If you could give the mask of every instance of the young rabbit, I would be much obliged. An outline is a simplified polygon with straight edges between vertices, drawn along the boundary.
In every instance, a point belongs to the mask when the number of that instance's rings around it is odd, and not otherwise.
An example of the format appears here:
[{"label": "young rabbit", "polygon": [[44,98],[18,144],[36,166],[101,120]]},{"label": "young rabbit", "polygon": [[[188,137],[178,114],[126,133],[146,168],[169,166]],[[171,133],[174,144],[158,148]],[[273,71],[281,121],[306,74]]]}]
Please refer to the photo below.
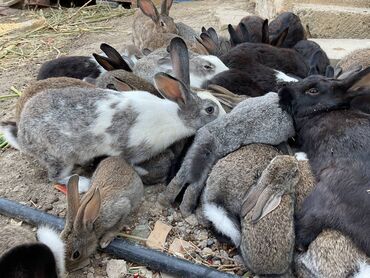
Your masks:
[{"label": "young rabbit", "polygon": [[[220,59],[215,56],[209,55],[199,55],[189,50],[190,87],[201,88],[202,83],[210,79],[214,76],[219,73],[227,70],[228,68],[222,63]],[[134,67],[133,72],[142,78],[149,82],[153,82],[153,77],[156,73],[161,72],[165,72],[169,74],[173,74],[172,61],[171,63],[170,54],[164,49],[157,49],[148,55],[139,60]]]},{"label": "young rabbit", "polygon": [[[84,56],[65,56],[67,57],[62,57],[45,62],[41,67],[37,76],[37,80],[41,80],[46,79],[52,77],[70,77],[79,79],[90,78],[97,78],[100,74],[105,72],[105,69],[100,66],[95,60],[94,57]],[[112,47],[107,44],[102,43],[100,47],[107,57],[103,57],[112,64],[116,65],[115,69],[122,69],[128,71],[132,71],[128,64],[116,50]]]},{"label": "young rabbit", "polygon": [[304,28],[298,16],[291,12],[285,12],[280,14],[273,20],[269,24],[269,31],[270,41],[274,41],[285,29],[289,28],[288,32],[286,37],[280,46],[281,47],[290,48],[300,41],[306,39],[306,36]]},{"label": "young rabbit", "polygon": [[228,114],[198,130],[193,143],[188,152],[181,167],[176,176],[167,187],[165,192],[160,197],[160,202],[165,205],[174,202],[177,196],[186,184],[190,185],[186,189],[180,208],[181,212],[185,215],[189,215],[197,205],[198,199],[203,187],[205,181],[213,165],[221,158],[245,145],[252,143],[262,143],[276,145],[286,140],[295,134],[292,121],[287,112],[283,112],[278,104],[278,98],[276,93],[269,93],[261,97],[250,98],[241,102]]},{"label": "young rabbit", "polygon": [[133,24],[133,43],[140,49],[145,48],[145,43],[155,34],[164,33],[168,33],[177,34],[177,28],[175,24],[173,19],[167,14],[169,10],[172,5],[173,0],[162,0],[161,8],[162,9],[160,14],[151,0],[139,0],[137,2],[139,9],[136,14]]},{"label": "young rabbit", "polygon": [[362,66],[362,68],[365,68],[370,66],[370,48],[365,48],[361,49],[355,50],[354,51],[348,54],[339,61],[336,66],[341,68],[343,72],[351,71],[352,70],[359,66]]},{"label": "young rabbit", "polygon": [[65,271],[64,244],[55,231],[47,227],[40,227],[37,232],[37,240],[34,233],[21,226],[10,224],[3,227],[0,231],[0,236],[1,240],[0,249],[0,277],[23,277],[28,278],[38,277],[42,278],[51,277],[64,277]]},{"label": "young rabbit", "polygon": [[347,277],[362,278],[370,277],[370,258],[357,248],[349,238],[337,231],[331,230],[325,230],[309,245],[307,252],[295,255],[295,271],[296,277],[301,278],[309,277],[316,278],[324,277],[331,278],[343,278]]},{"label": "young rabbit", "polygon": [[309,75],[316,74],[326,75],[326,71],[330,63],[330,62],[324,50],[315,42],[308,40],[301,40],[293,46],[296,51],[301,54],[309,68]]},{"label": "young rabbit", "polygon": [[127,222],[130,215],[139,205],[144,192],[143,184],[140,178],[133,168],[120,157],[109,157],[101,161],[93,175],[90,188],[80,201],[78,191],[78,175],[72,176],[68,182],[67,201],[67,211],[66,224],[61,236],[66,245],[66,267],[69,272],[79,269],[85,266],[89,263],[89,258],[95,251],[97,247],[106,248],[114,238],[122,229]]},{"label": "young rabbit", "polygon": [[[31,98],[27,103],[23,111],[15,133],[14,127],[3,123],[0,128],[5,131],[12,129],[13,133],[6,133],[8,141],[17,144],[21,151],[37,158],[48,171],[49,179],[64,184],[75,164],[83,165],[96,157],[118,155],[124,157],[130,164],[135,165],[157,155],[178,140],[193,135],[200,127],[220,117],[220,108],[213,100],[201,98],[195,94],[182,82],[164,73],[159,73],[154,76],[156,88],[167,99],[161,99],[147,92],[141,91],[134,91],[123,94],[112,90],[92,89],[72,87],[63,89],[48,90]],[[84,187],[89,186],[85,180]]]}]

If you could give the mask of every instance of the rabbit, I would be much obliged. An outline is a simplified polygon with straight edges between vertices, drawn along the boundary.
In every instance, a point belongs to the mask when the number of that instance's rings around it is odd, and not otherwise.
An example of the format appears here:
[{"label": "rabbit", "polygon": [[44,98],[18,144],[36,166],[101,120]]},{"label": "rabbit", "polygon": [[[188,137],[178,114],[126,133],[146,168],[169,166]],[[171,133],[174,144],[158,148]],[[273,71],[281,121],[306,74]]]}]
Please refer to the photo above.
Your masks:
[{"label": "rabbit", "polygon": [[359,49],[355,50],[348,54],[339,61],[336,66],[338,68],[340,67],[343,72],[351,71],[352,70],[359,66],[359,65],[365,68],[370,66],[370,48],[361,48],[363,49]]},{"label": "rabbit", "polygon": [[[300,143],[302,151],[306,152],[311,164],[313,173],[318,181],[315,188],[305,200],[296,215],[296,242],[299,250],[305,250],[324,229],[336,229],[352,240],[358,248],[369,256],[370,252],[369,230],[370,224],[367,216],[370,211],[367,191],[370,177],[368,170],[368,154],[370,143],[366,134],[369,127],[369,114],[351,108],[350,104],[353,97],[348,91],[354,84],[370,74],[370,67],[354,73],[344,79],[339,80],[316,75],[310,76],[293,86],[286,86],[279,91],[280,103],[281,107],[293,116],[297,133],[297,138]],[[337,133],[339,127],[341,132]]]},{"label": "rabbit", "polygon": [[279,14],[276,18],[269,23],[269,31],[270,41],[274,41],[282,32],[288,28],[288,32],[286,37],[280,46],[280,47],[291,48],[297,43],[302,40],[306,40],[306,34],[303,26],[298,16],[291,12],[284,12]]},{"label": "rabbit", "polygon": [[[83,165],[96,157],[118,155],[123,156],[132,166],[140,163],[158,154],[180,139],[191,136],[195,133],[197,129],[221,116],[219,106],[212,100],[200,97],[193,93],[190,88],[180,81],[164,73],[159,73],[154,76],[156,88],[167,99],[161,99],[147,92],[141,91],[134,91],[123,94],[115,91],[104,89],[92,89],[72,87],[61,90],[57,89],[48,90],[31,98],[27,103],[15,131],[13,126],[4,123],[0,125],[0,130],[7,132],[5,136],[9,142],[17,144],[20,150],[38,159],[41,164],[47,169],[50,181],[65,183],[74,165]],[[88,189],[88,183],[85,179],[81,185],[82,191]]]},{"label": "rabbit", "polygon": [[66,224],[60,236],[66,244],[66,267],[69,273],[85,266],[89,263],[89,257],[95,252],[97,247],[105,249],[127,223],[130,216],[139,205],[144,192],[144,188],[141,179],[131,166],[121,157],[109,157],[101,161],[94,173],[91,181],[92,185],[80,201],[78,193],[78,176],[74,175],[68,180],[67,201],[67,211]]},{"label": "rabbit", "polygon": [[[189,50],[190,86],[196,88],[201,88],[203,82],[211,78],[217,74],[224,71],[229,70],[216,56],[208,55],[198,55]],[[165,72],[171,74],[173,73],[172,65],[169,53],[164,49],[157,49],[148,55],[139,60],[134,67],[133,72],[142,78],[149,82],[153,82],[153,77],[156,73],[161,72]]]},{"label": "rabbit", "polygon": [[3,277],[51,277],[65,277],[65,260],[64,255],[65,247],[57,232],[50,228],[45,226],[39,227],[37,231],[37,239],[34,233],[24,227],[13,224],[8,224],[0,230],[0,236],[1,240],[0,249],[0,276]]},{"label": "rabbit", "polygon": [[308,40],[301,40],[293,46],[293,49],[300,53],[309,67],[309,75],[316,74],[326,75],[326,71],[330,63],[330,62],[325,52],[316,42]]},{"label": "rabbit", "polygon": [[194,141],[186,155],[180,169],[176,175],[159,198],[159,202],[164,205],[168,205],[174,202],[177,196],[187,183],[189,185],[185,192],[180,208],[183,215],[190,215],[196,206],[205,181],[213,165],[221,158],[245,145],[252,143],[262,143],[266,144],[277,145],[294,135],[294,129],[292,120],[288,113],[284,111],[279,107],[277,94],[272,92],[263,96],[254,98],[249,98],[239,103],[231,112],[212,122],[206,125],[197,131]]},{"label": "rabbit", "polygon": [[15,119],[17,123],[18,123],[23,109],[27,101],[32,97],[39,93],[48,89],[61,89],[69,87],[93,88],[95,88],[95,86],[79,79],[67,77],[53,77],[46,80],[40,80],[35,82],[28,86],[18,99],[16,106]]},{"label": "rabbit", "polygon": [[[62,57],[45,62],[41,67],[37,76],[37,80],[41,80],[46,79],[52,77],[70,77],[79,79],[88,78],[96,78],[106,71],[103,67],[102,67],[95,61],[94,57],[84,56],[65,56],[67,57]],[[100,47],[101,49],[106,55],[105,59],[116,65],[116,69],[121,69],[129,71],[132,71],[128,64],[118,52],[114,48],[107,44],[103,43]]]},{"label": "rabbit", "polygon": [[135,18],[133,24],[133,43],[140,49],[145,48],[145,42],[146,42],[153,38],[153,34],[166,33],[177,34],[177,28],[173,19],[168,14],[169,9],[172,5],[173,0],[162,0],[161,5],[161,11],[160,15],[156,8],[151,0],[141,0],[137,2],[139,9],[136,13]]},{"label": "rabbit", "polygon": [[295,271],[296,277],[301,278],[309,277],[316,278],[322,277],[333,278],[343,278],[348,277],[361,278],[370,277],[370,258],[357,248],[350,239],[339,232],[334,230],[325,230],[318,235],[318,236],[309,246],[307,252],[295,255]]}]

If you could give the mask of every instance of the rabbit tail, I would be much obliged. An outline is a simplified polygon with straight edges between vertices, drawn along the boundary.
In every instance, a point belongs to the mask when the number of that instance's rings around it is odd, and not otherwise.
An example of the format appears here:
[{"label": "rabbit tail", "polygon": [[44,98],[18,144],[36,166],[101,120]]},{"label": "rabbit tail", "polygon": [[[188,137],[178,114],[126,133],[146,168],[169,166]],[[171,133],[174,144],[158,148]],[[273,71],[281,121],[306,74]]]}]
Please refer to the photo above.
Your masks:
[{"label": "rabbit tail", "polygon": [[205,203],[203,208],[205,217],[213,224],[217,231],[218,231],[230,238],[232,240],[236,247],[239,247],[241,240],[241,235],[239,226],[233,218],[223,207],[219,206],[214,203]]},{"label": "rabbit tail", "polygon": [[370,277],[370,264],[365,262],[360,261],[358,265],[358,271],[354,276],[354,278],[365,278]]},{"label": "rabbit tail", "polygon": [[4,136],[7,142],[14,148],[20,150],[20,148],[18,143],[17,134],[18,130],[17,126],[15,122],[7,121],[9,122],[1,122],[0,125],[0,132],[3,133]]}]

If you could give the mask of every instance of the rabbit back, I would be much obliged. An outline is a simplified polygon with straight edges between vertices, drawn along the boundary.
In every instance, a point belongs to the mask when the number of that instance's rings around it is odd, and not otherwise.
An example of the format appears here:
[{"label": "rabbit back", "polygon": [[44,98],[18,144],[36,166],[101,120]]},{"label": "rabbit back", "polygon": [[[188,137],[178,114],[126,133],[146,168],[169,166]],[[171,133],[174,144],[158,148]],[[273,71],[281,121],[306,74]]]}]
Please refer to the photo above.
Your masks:
[{"label": "rabbit back", "polygon": [[95,86],[79,79],[67,77],[53,77],[46,80],[40,80],[33,83],[29,86],[25,90],[18,99],[16,106],[16,110],[15,114],[16,122],[19,122],[20,116],[24,106],[29,99],[35,95],[45,90],[50,89],[60,89],[68,87],[76,87],[91,88],[95,88]]},{"label": "rabbit back", "polygon": [[52,77],[69,77],[73,78],[82,79],[86,77],[97,78],[104,70],[92,57],[84,56],[65,56],[67,57],[62,57],[45,62],[41,67],[37,76],[37,80],[41,80],[46,79]]},{"label": "rabbit back", "polygon": [[298,278],[308,277],[319,278],[319,277],[338,278],[352,277],[351,275],[358,271],[359,264],[367,261],[370,262],[369,258],[355,246],[350,239],[339,232],[334,230],[324,230],[310,245],[308,249],[305,253],[297,254],[295,258],[295,271]]},{"label": "rabbit back", "polygon": [[343,71],[344,72],[349,71],[354,69],[358,66],[360,65],[364,68],[369,67],[370,65],[370,48],[362,48],[364,49],[359,49],[354,51],[350,53],[344,57],[337,63],[336,67],[341,67]]}]

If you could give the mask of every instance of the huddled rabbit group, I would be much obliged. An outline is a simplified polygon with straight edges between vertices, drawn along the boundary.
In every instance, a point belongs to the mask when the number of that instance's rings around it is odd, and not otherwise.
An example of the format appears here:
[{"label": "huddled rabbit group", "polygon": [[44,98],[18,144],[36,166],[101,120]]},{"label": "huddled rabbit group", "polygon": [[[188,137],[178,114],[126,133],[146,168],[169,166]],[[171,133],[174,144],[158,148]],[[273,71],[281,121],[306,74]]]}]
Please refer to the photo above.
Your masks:
[{"label": "huddled rabbit group", "polygon": [[[184,23],[176,22],[169,14],[173,0],[162,0],[160,12],[150,0],[139,0],[133,26],[133,43],[122,54],[106,43],[101,44],[102,55],[61,57],[42,64],[35,82],[24,91],[16,106],[15,120],[1,123],[0,129],[13,147],[37,159],[46,170],[50,181],[67,185],[67,212],[65,228],[59,236],[46,228],[39,228],[37,244],[34,235],[22,236],[22,241],[5,246],[0,261],[0,270],[12,271],[12,267],[46,271],[43,277],[60,277],[64,275],[64,264],[69,272],[86,266],[97,247],[106,248],[120,231],[138,206],[144,193],[144,184],[168,183],[167,187],[158,197],[158,202],[164,206],[171,205],[182,194],[180,209],[184,217],[195,213],[201,223],[227,238],[237,247],[248,269],[258,276],[297,277],[370,277],[370,161],[370,49],[362,49],[349,54],[333,68],[326,54],[317,43],[306,39],[306,32],[298,16],[290,12],[282,13],[270,22],[257,16],[245,16],[237,26],[228,25],[229,36],[220,36],[212,26],[196,31]],[[75,167],[89,165],[92,161],[99,162],[91,179],[73,174]],[[21,259],[31,253],[40,254],[41,261],[26,267]],[[22,232],[9,232],[5,239]]]}]

